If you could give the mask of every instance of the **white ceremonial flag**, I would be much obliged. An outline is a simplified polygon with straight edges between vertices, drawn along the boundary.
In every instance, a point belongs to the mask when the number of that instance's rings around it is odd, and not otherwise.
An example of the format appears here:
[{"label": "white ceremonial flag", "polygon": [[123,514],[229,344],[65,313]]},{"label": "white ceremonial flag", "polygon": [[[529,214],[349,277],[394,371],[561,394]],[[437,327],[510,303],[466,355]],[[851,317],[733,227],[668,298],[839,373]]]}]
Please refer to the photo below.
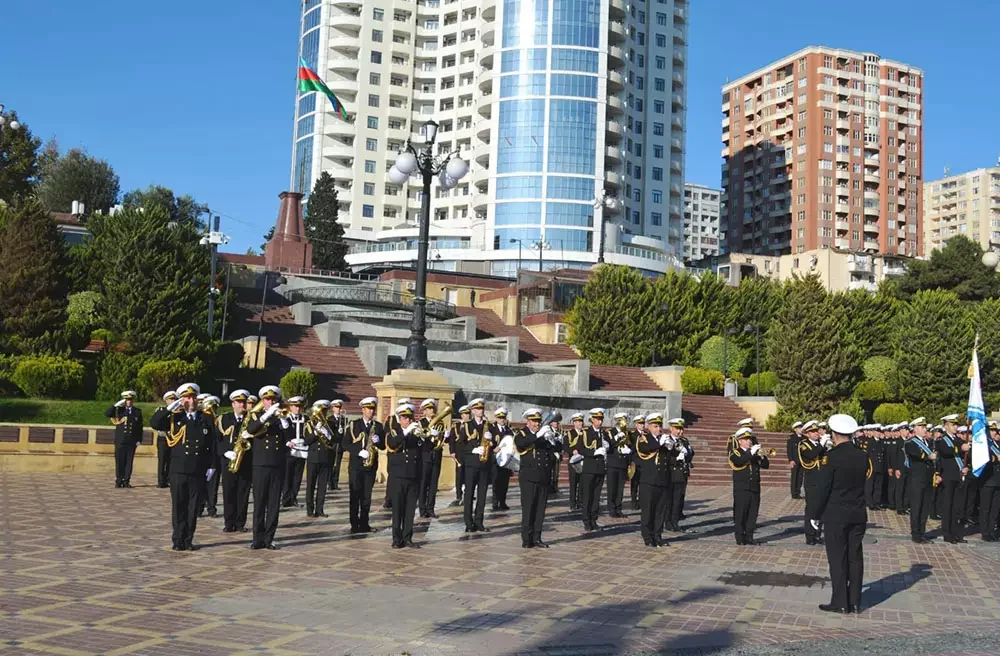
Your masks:
[{"label": "white ceremonial flag", "polygon": [[[978,477],[989,462],[990,456],[987,442],[985,409],[982,395],[977,350],[977,345],[973,352],[972,361],[969,368],[970,388],[967,413],[967,418],[971,425],[972,440],[971,455],[971,468],[974,475]],[[978,335],[975,343],[978,345]]]}]

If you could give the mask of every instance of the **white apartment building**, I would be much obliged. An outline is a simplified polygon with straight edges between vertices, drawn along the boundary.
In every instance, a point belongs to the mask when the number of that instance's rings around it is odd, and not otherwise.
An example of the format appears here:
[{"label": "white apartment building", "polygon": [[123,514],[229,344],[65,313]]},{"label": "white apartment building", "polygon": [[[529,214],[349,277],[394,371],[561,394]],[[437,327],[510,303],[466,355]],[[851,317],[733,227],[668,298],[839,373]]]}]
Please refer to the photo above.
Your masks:
[{"label": "white apartment building", "polygon": [[687,0],[345,0],[301,0],[300,54],[343,102],[353,121],[341,121],[326,98],[313,93],[297,94],[290,188],[308,193],[321,171],[328,171],[338,183],[342,224],[353,245],[347,260],[354,269],[415,261],[422,189],[416,177],[401,186],[390,183],[386,174],[408,139],[421,146],[424,125],[433,118],[438,124],[436,153],[457,152],[470,163],[470,172],[451,191],[432,186],[430,258],[433,268],[508,276],[542,257],[544,268],[588,268],[598,261],[603,225],[605,261],[632,266],[654,276],[681,265],[688,11]]},{"label": "white apartment building", "polygon": [[983,168],[955,175],[945,172],[945,177],[924,183],[924,213],[923,218],[924,240],[924,254],[929,255],[931,251],[942,247],[949,238],[961,234],[978,243],[986,250],[1000,246],[1000,160],[993,168]]},{"label": "white apartment building", "polygon": [[722,191],[693,183],[684,183],[683,244],[683,259],[686,263],[698,261],[702,258],[719,254],[720,200]]}]

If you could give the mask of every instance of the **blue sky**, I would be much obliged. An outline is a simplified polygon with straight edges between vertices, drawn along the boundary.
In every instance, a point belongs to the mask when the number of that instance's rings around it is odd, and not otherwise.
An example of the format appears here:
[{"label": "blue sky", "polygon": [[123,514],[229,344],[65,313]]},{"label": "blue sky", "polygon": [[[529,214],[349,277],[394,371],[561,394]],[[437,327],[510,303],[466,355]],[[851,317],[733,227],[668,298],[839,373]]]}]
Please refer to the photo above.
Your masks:
[{"label": "blue sky", "polygon": [[[276,216],[279,192],[288,186],[297,52],[298,2],[270,0],[240,3],[182,0],[164,2],[49,0],[45,2],[5,3],[0,16],[0,102],[17,111],[42,140],[55,136],[63,149],[80,146],[113,164],[125,190],[157,183],[194,196],[223,216],[223,230],[234,238],[230,251],[256,247]],[[997,83],[996,29],[1000,24],[1000,1],[966,0],[944,4],[930,1],[842,0],[836,3],[778,0],[691,0],[686,160],[688,181],[720,185],[720,85],[809,44],[871,51],[925,70],[924,170],[928,179],[940,176],[946,163],[953,172],[994,164],[1000,154],[1000,87]]]}]

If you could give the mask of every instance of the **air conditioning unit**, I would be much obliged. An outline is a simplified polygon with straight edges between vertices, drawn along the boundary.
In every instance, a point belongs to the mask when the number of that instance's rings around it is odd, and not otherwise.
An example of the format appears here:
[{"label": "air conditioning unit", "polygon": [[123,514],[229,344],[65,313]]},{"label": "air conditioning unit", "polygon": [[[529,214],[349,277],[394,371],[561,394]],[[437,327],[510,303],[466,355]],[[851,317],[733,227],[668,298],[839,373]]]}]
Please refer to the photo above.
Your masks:
[{"label": "air conditioning unit", "polygon": [[407,281],[406,284],[406,289],[411,292],[415,291],[416,284],[415,281]]}]

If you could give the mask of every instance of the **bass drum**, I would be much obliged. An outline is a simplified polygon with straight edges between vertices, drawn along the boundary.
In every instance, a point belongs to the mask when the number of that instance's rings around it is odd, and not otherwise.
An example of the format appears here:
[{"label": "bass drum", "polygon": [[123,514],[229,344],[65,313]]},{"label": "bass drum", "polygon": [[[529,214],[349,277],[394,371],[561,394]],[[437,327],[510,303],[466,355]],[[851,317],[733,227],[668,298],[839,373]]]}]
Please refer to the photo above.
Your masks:
[{"label": "bass drum", "polygon": [[501,441],[497,449],[496,456],[496,461],[498,466],[509,470],[515,473],[519,471],[520,465],[520,457],[516,450],[514,443],[513,436],[507,435]]}]

